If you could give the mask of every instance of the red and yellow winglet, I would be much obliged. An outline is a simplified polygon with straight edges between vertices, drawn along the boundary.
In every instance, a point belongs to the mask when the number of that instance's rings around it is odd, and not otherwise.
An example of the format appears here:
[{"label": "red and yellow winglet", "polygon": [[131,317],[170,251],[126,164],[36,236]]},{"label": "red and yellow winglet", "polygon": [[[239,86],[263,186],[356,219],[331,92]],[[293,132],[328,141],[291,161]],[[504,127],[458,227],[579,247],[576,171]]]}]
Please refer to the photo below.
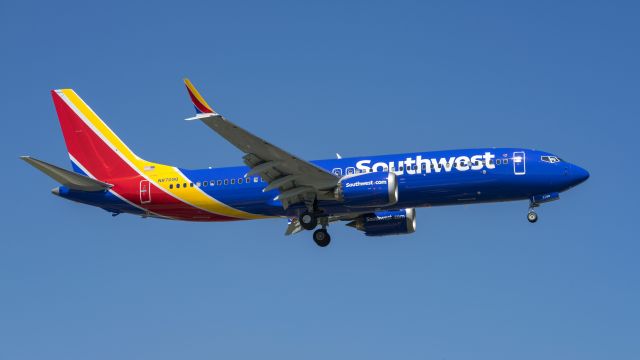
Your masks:
[{"label": "red and yellow winglet", "polygon": [[190,97],[198,114],[209,113],[216,113],[207,103],[194,86],[190,81],[191,80],[184,78],[184,82],[186,86]]}]

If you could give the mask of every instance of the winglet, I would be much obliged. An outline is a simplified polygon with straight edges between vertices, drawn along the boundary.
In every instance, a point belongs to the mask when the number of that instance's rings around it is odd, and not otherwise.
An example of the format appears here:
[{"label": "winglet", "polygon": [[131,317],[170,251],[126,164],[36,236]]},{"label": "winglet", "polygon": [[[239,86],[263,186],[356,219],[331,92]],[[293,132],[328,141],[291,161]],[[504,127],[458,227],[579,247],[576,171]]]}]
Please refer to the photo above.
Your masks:
[{"label": "winglet", "polygon": [[217,114],[207,103],[190,81],[190,80],[185,77],[184,82],[192,102],[193,103],[197,113],[200,114],[206,113],[211,114]]}]

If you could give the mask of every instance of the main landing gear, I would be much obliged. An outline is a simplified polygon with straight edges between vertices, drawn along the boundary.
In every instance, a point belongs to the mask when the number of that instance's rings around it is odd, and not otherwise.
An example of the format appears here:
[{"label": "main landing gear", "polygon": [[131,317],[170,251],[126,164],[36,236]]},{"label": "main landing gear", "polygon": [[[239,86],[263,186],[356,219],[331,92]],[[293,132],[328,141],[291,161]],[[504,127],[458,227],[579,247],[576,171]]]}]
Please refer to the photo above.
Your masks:
[{"label": "main landing gear", "polygon": [[329,234],[326,229],[322,228],[324,229],[319,229],[313,232],[313,239],[318,246],[321,247],[325,247],[330,244],[331,238]]},{"label": "main landing gear", "polygon": [[318,222],[318,217],[313,214],[309,212],[306,212],[299,216],[299,222],[304,229],[307,230],[312,230],[317,226]]},{"label": "main landing gear", "polygon": [[319,217],[315,214],[311,212],[307,211],[299,216],[298,220],[301,226],[306,230],[312,230],[316,228],[319,222],[321,224],[322,228],[314,231],[313,235],[313,239],[316,244],[320,247],[325,247],[330,244],[331,238],[327,230],[328,222],[328,217],[325,216]]}]

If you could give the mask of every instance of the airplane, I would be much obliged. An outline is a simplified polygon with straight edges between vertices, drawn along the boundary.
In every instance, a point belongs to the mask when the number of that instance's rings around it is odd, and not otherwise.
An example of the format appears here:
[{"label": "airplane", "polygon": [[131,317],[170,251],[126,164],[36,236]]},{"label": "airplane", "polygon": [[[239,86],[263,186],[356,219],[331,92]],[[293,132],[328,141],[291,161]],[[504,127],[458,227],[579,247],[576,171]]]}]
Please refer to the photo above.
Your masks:
[{"label": "airplane", "polygon": [[588,179],[589,172],[549,152],[519,148],[480,148],[354,157],[307,161],[251,133],[214,111],[189,80],[184,79],[185,86],[197,114],[185,120],[202,122],[244,153],[242,166],[220,168],[188,169],[147,161],[136,155],[72,89],[51,90],[52,96],[72,166],[71,171],[29,156],[21,156],[23,160],[61,184],[51,192],[62,198],[104,209],[114,216],[125,213],[154,218],[204,222],[282,218],[289,219],[285,235],[313,230],[313,240],[320,248],[329,245],[331,238],[327,230],[328,224],[341,221],[369,236],[379,236],[414,233],[416,229],[416,208],[437,206],[529,200],[528,221],[534,224],[538,219],[535,208],[545,203],[559,199],[560,193],[574,187]]}]

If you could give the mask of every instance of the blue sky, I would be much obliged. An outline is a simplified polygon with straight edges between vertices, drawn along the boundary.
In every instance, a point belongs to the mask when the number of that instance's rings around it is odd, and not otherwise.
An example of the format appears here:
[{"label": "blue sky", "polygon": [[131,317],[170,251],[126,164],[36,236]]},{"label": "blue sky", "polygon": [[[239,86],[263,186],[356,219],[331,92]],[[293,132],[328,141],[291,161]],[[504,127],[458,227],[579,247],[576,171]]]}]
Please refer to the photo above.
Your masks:
[{"label": "blue sky", "polygon": [[[151,6],[146,2],[4,2],[0,2],[2,151],[4,204],[0,209],[3,234],[0,243],[0,359],[228,359],[267,358],[290,359],[362,358],[373,359],[637,359],[640,354],[640,291],[636,218],[638,166],[634,164],[638,133],[640,64],[638,5],[633,2],[602,1],[470,2],[170,2]],[[410,236],[370,238],[341,225],[330,227],[334,241],[328,249],[318,249],[307,234],[284,238],[285,221],[195,224],[120,216],[113,218],[104,211],[67,202],[48,193],[57,184],[17,159],[26,153],[63,166],[70,166],[48,90],[72,86],[136,152],[149,160],[189,167],[239,165],[241,153],[200,123],[181,121],[194,113],[180,79],[189,76],[213,106],[232,120],[306,159],[416,151],[491,146],[518,146],[547,150],[590,170],[590,180],[539,210],[540,221],[533,226],[525,220],[527,202],[418,209],[418,232]]]}]

